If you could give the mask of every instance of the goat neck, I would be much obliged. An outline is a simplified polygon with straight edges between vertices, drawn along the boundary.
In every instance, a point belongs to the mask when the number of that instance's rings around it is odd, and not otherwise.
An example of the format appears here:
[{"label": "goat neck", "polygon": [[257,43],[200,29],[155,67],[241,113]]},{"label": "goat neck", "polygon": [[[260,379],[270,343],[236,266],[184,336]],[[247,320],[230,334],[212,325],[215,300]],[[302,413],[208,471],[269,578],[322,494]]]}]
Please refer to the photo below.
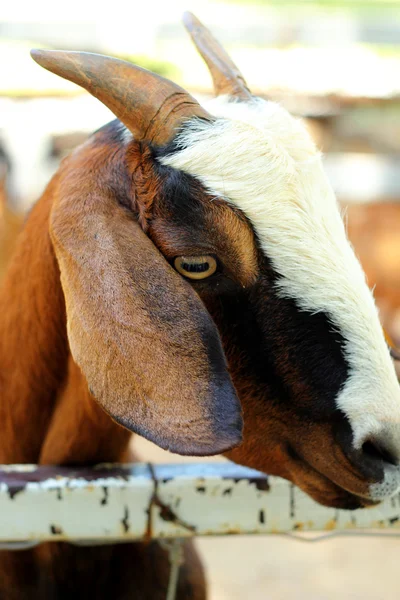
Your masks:
[{"label": "goat neck", "polygon": [[65,328],[65,309],[59,279],[58,269],[48,231],[49,216],[53,193],[58,182],[55,178],[39,203],[34,207],[22,232],[0,293],[0,359],[2,366],[0,378],[1,401],[0,412],[3,425],[0,449],[0,461],[4,463],[13,462],[36,462],[39,457],[41,444],[50,420],[57,390],[64,376],[67,351]]},{"label": "goat neck", "polygon": [[54,197],[57,193],[58,179],[57,175],[32,211],[20,236],[15,252],[0,293],[0,359],[2,366],[0,377],[0,415],[3,426],[0,448],[0,463],[84,463],[102,460],[118,460],[129,440],[129,433],[113,422],[95,402],[80,371],[70,356],[67,342],[65,304],[61,287],[59,270],[49,233],[49,219]]}]

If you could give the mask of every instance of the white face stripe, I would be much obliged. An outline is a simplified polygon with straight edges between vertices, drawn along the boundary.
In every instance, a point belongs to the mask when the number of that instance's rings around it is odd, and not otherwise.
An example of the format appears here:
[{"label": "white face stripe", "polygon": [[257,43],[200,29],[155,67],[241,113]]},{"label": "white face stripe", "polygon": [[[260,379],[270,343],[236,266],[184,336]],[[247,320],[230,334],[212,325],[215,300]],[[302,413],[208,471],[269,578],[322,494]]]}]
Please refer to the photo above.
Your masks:
[{"label": "white face stripe", "polygon": [[245,213],[253,225],[265,254],[281,277],[278,286],[280,295],[295,299],[300,308],[313,312],[325,311],[346,340],[345,353],[350,367],[347,382],[337,397],[337,405],[347,416],[352,426],[356,445],[385,428],[397,437],[400,457],[400,389],[385,341],[372,295],[366,283],[364,274],[346,237],[344,227],[333,191],[323,170],[321,158],[304,126],[277,104],[258,99],[248,103],[230,101],[224,96],[207,103],[207,110],[218,118],[213,123],[195,122],[186,127],[177,142],[182,149],[162,159],[162,163],[186,172],[198,178],[208,190],[236,206]]}]

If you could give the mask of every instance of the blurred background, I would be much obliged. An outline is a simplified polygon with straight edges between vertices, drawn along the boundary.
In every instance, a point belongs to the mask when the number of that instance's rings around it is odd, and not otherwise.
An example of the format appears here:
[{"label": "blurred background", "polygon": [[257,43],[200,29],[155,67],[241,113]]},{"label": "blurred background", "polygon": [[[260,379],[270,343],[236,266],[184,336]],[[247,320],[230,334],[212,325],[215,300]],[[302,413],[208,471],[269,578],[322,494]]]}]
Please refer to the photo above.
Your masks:
[{"label": "blurred background", "polygon": [[[30,47],[44,47],[105,53],[130,60],[176,81],[200,100],[212,95],[211,79],[180,21],[184,10],[192,10],[223,43],[243,73],[254,93],[280,102],[294,114],[304,119],[324,156],[325,165],[343,211],[349,235],[377,297],[382,321],[395,344],[400,346],[400,0],[165,0],[94,2],[71,0],[62,4],[44,0],[30,1],[2,2],[0,13],[0,279],[7,263],[26,212],[41,193],[62,158],[93,131],[114,117],[106,108],[81,89],[39,68],[29,57]],[[347,538],[308,544],[276,536],[205,539],[197,542],[208,570],[211,600],[268,599],[326,599],[398,600],[400,595],[396,569],[400,540]],[[141,440],[134,440],[135,450],[146,460],[170,462],[176,458]]]}]

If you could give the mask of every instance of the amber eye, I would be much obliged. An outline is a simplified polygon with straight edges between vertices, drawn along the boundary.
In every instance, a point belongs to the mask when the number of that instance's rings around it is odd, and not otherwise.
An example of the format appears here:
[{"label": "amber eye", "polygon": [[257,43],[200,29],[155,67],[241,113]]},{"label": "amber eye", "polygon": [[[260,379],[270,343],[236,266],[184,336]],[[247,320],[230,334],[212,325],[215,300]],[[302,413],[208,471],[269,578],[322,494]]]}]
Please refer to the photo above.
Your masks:
[{"label": "amber eye", "polygon": [[202,256],[182,256],[174,258],[174,266],[178,272],[188,278],[196,280],[204,279],[214,274],[217,269],[217,261],[213,256],[207,255]]}]

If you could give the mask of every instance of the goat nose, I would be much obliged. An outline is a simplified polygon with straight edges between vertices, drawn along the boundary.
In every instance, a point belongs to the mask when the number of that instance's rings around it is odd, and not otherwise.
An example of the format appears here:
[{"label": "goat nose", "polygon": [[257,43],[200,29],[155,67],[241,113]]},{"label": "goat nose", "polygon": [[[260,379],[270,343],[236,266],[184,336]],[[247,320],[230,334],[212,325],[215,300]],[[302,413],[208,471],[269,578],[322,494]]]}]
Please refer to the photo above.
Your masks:
[{"label": "goat nose", "polygon": [[380,501],[398,492],[400,488],[400,438],[398,426],[386,426],[379,432],[366,438],[361,447],[360,456],[360,471],[362,472],[362,464],[365,474],[376,480],[369,487],[369,497],[376,501]]},{"label": "goat nose", "polygon": [[392,484],[398,489],[400,482],[400,433],[397,428],[392,425],[384,425],[379,430],[366,436],[356,450],[351,453],[350,459],[354,466],[367,478],[376,482],[381,482],[387,479],[388,476],[393,479]]},{"label": "goat nose", "polygon": [[387,474],[396,472],[400,484],[400,426],[394,423],[381,425],[374,425],[373,432],[367,433],[360,439],[355,438],[352,429],[348,420],[342,415],[336,425],[336,438],[344,453],[350,462],[357,470],[360,474],[368,480],[378,482],[383,480]]},{"label": "goat nose", "polygon": [[363,456],[374,462],[378,465],[379,464],[383,467],[390,465],[396,466],[400,465],[400,457],[399,444],[394,444],[390,435],[388,435],[384,430],[381,434],[372,436],[365,440],[361,447],[361,451]]}]

